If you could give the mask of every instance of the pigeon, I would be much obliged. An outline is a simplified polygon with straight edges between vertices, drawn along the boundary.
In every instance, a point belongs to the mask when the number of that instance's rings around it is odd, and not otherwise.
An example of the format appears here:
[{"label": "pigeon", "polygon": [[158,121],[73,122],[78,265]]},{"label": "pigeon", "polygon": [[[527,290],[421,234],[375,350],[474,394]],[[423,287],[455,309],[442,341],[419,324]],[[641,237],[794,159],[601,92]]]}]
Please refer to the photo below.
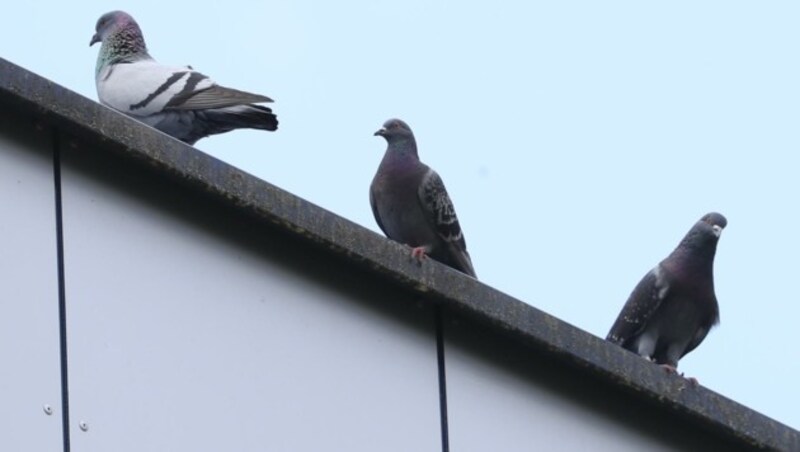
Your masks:
[{"label": "pigeon", "polygon": [[277,131],[278,121],[271,109],[254,104],[273,101],[269,97],[220,86],[205,75],[194,70],[190,66],[180,67],[159,64],[149,54],[140,28],[132,16],[122,11],[112,11],[101,16],[96,25],[96,34],[91,38],[90,46],[102,41],[97,61],[95,78],[98,96],[101,103],[132,117],[191,145],[201,138],[241,128],[247,128]]},{"label": "pigeon", "polygon": [[466,247],[466,243],[452,202],[439,175],[419,160],[415,138],[409,126],[400,119],[390,119],[373,135],[385,137],[388,146],[370,187],[370,202],[377,224],[388,238],[412,246],[412,256],[421,260],[428,255],[438,261],[472,277],[477,277]]},{"label": "pigeon", "polygon": [[719,310],[713,284],[713,264],[719,238],[727,223],[726,217],[718,213],[707,213],[689,231],[674,251],[643,277],[631,294],[607,336],[608,340],[660,365],[669,372],[677,372],[678,361],[702,342],[711,328],[719,322]]}]

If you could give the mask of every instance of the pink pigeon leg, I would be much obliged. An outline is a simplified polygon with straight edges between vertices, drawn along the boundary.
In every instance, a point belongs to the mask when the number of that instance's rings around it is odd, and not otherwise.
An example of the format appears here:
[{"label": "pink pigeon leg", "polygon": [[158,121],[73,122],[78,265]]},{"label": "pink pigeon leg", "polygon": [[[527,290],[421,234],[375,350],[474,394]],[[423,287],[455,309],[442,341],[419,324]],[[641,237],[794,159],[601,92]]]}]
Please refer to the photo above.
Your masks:
[{"label": "pink pigeon leg", "polygon": [[418,247],[413,247],[411,253],[412,257],[417,259],[421,261],[427,258],[427,254],[428,250],[426,246],[422,246]]}]

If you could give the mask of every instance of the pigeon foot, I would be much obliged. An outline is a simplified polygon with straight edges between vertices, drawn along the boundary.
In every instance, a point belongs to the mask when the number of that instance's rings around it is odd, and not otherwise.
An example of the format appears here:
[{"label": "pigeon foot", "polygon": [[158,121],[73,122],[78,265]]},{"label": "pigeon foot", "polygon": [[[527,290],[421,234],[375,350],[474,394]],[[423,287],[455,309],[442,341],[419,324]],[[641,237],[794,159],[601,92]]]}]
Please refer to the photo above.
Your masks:
[{"label": "pigeon foot", "polygon": [[677,374],[677,368],[674,366],[667,364],[660,364],[659,366],[663,369],[664,369],[666,373],[671,374]]},{"label": "pigeon foot", "polygon": [[420,261],[425,260],[427,257],[427,251],[426,247],[422,246],[420,247],[416,247],[412,248],[411,254],[413,258],[415,258]]},{"label": "pigeon foot", "polygon": [[683,373],[679,373],[676,367],[668,364],[660,364],[659,366],[663,369],[669,374],[676,374],[685,379],[694,387],[698,387],[699,383],[697,379],[693,377],[686,377]]}]

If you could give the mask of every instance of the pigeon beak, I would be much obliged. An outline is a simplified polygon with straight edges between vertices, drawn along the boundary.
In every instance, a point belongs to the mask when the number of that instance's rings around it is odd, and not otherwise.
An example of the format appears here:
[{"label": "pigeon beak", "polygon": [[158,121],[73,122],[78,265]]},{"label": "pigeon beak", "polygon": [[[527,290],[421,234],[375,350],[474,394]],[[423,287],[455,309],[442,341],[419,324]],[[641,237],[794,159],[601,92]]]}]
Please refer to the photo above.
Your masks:
[{"label": "pigeon beak", "polygon": [[721,227],[718,225],[712,225],[712,231],[716,237],[720,237],[722,231],[722,227]]},{"label": "pigeon beak", "polygon": [[90,41],[89,47],[93,46],[96,43],[101,41],[101,39],[98,34],[94,34]]},{"label": "pigeon beak", "polygon": [[372,135],[377,136],[385,136],[386,130],[385,128],[381,128]]}]

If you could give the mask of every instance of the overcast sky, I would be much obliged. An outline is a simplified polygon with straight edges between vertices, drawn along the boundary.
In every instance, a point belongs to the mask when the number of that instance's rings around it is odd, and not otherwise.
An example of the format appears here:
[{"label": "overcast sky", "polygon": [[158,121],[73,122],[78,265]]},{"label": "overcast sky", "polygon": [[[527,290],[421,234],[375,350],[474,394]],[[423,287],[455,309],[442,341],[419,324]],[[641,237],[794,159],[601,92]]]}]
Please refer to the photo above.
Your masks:
[{"label": "overcast sky", "polygon": [[281,123],[279,132],[238,131],[198,142],[198,148],[377,232],[369,205],[367,189],[385,148],[384,140],[371,134],[389,117],[403,118],[416,133],[421,158],[441,174],[454,201],[480,280],[603,338],[636,282],[671,250],[701,215],[718,210],[730,220],[719,243],[715,271],[722,323],[679,366],[705,386],[796,428],[800,427],[797,384],[800,371],[797,276],[800,239],[793,226],[800,223],[798,153],[800,3],[793,1],[575,1],[483,2],[422,0],[306,1],[227,1],[221,4],[155,1],[8,2],[0,16],[0,56],[95,100],[94,69],[98,47],[87,47],[99,15],[118,8],[131,13],[142,27],[151,55],[163,63],[192,66],[224,85],[269,95]]}]

